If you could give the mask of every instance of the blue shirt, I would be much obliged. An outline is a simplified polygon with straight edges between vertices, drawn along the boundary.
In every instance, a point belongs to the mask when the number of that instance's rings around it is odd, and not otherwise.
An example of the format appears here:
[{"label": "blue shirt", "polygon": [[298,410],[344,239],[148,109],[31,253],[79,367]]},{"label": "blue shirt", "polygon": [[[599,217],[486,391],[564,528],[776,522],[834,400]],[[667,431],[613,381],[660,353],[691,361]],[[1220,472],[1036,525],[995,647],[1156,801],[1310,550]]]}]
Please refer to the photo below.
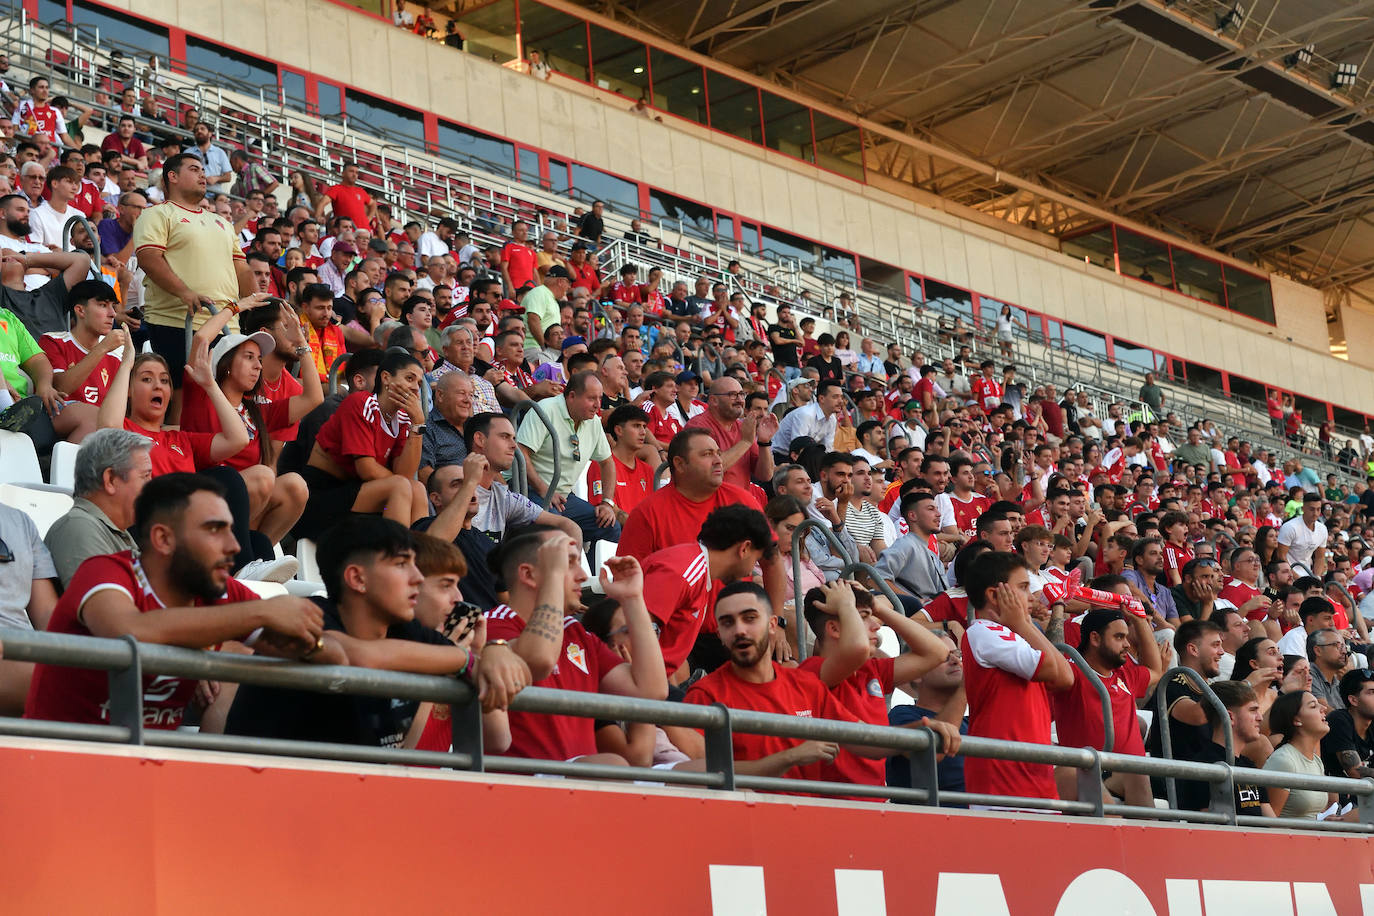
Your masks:
[{"label": "blue shirt", "polygon": [[1166,619],[1178,619],[1178,613],[1174,599],[1169,587],[1162,577],[1156,577],[1154,592],[1150,591],[1146,586],[1142,575],[1133,569],[1123,569],[1122,575],[1125,579],[1146,594],[1159,612]]},{"label": "blue shirt", "polygon": [[132,236],[132,232],[125,232],[116,219],[104,219],[98,224],[97,229],[102,255],[117,253],[123,249]]},{"label": "blue shirt", "polygon": [[[197,146],[193,146],[187,151],[201,159],[207,176],[212,176],[230,174],[229,182],[233,180],[233,170],[227,155],[221,148],[211,144],[207,151],[203,151]],[[210,191],[216,191],[216,187],[211,187]]]},{"label": "blue shirt", "polygon": [[[938,788],[943,792],[965,792],[964,769],[964,760],[962,756],[955,755],[946,757],[937,764]],[[912,788],[910,758],[902,753],[886,758],[887,786]],[[923,718],[935,719],[939,713],[920,706],[904,704],[891,707],[889,711],[889,725],[899,727],[919,721]],[[968,735],[968,720],[966,716],[960,724],[960,735]],[[941,801],[941,807],[967,807]]]}]

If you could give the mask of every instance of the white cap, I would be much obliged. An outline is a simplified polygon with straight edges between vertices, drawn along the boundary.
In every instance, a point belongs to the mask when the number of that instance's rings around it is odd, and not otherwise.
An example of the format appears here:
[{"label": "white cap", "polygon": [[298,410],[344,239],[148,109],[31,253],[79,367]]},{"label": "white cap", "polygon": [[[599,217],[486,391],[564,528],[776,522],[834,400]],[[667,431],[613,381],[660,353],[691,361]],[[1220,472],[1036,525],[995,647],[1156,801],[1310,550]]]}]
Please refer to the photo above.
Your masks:
[{"label": "white cap", "polygon": [[263,330],[259,330],[250,335],[235,333],[230,333],[222,335],[212,348],[210,352],[211,370],[212,374],[217,373],[221,360],[237,347],[246,342],[251,341],[257,343],[262,354],[266,354],[274,351],[276,345],[275,340],[271,334]]}]

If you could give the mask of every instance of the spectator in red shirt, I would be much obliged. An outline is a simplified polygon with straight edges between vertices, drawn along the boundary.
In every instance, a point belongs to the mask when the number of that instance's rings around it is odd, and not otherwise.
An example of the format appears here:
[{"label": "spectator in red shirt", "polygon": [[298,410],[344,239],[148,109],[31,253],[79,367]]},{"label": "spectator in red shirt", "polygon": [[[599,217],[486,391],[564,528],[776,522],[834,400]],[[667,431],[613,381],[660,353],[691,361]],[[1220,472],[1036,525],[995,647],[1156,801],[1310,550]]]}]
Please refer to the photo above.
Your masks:
[{"label": "spectator in red shirt", "polygon": [[121,165],[142,172],[148,170],[148,154],[143,144],[134,136],[135,128],[135,118],[128,114],[120,116],[116,131],[106,136],[101,146],[102,151],[108,150],[119,153]]},{"label": "spectator in red shirt", "polygon": [[326,188],[316,204],[313,216],[316,221],[323,221],[326,203],[331,204],[333,214],[336,219],[346,218],[352,220],[354,225],[363,227],[370,226],[377,215],[377,205],[368,192],[357,184],[359,173],[358,166],[349,160],[342,165],[341,182]]},{"label": "spectator in red shirt", "polygon": [[[91,557],[80,566],[53,611],[48,632],[109,638],[131,636],[141,642],[208,650],[234,640],[247,640],[254,629],[263,628],[253,645],[254,652],[343,665],[348,661],[337,642],[324,636],[323,614],[309,599],[285,595],[263,601],[230,576],[238,546],[232,532],[233,523],[221,489],[215,482],[197,474],[173,473],[150,479],[135,502],[135,534],[140,551]],[[105,724],[109,722],[109,682],[105,671],[38,664],[35,668],[25,713],[28,718]],[[145,675],[143,719],[146,728],[173,729],[180,725],[185,708],[194,699],[198,678]]]},{"label": "spectator in red shirt", "polygon": [[[1074,681],[1073,668],[1033,623],[1029,614],[1029,576],[1026,561],[1012,553],[993,551],[980,555],[969,567],[965,588],[976,617],[962,637],[961,648],[970,713],[969,735],[1050,745],[1051,711],[1049,693],[1070,690]],[[1059,797],[1051,765],[976,758],[965,760],[965,781],[970,792],[1032,798],[1054,799]]]},{"label": "spectator in red shirt", "polygon": [[379,368],[373,390],[353,392],[320,429],[304,475],[309,491],[308,503],[296,529],[305,536],[319,536],[350,512],[380,513],[407,526],[429,512],[424,487],[417,480],[425,418],[419,395],[423,370],[419,361],[409,353],[388,352]]},{"label": "spectator in red shirt", "polygon": [[[1114,753],[1145,756],[1145,750],[1136,713],[1138,702],[1150,694],[1163,673],[1163,659],[1147,618],[1113,609],[1093,609],[1080,621],[1078,651],[1107,689],[1112,706]],[[1052,695],[1058,742],[1064,746],[1103,749],[1104,734],[1102,705],[1098,693],[1085,675],[1073,665],[1074,684],[1070,690]],[[1130,805],[1154,806],[1149,778],[1142,774],[1118,773],[1108,780],[1107,789]],[[1077,799],[1077,771],[1062,767],[1055,771],[1062,799]],[[1131,588],[1122,577],[1093,581],[1093,587],[1128,596]]]},{"label": "spectator in red shirt", "polygon": [[712,672],[724,662],[710,607],[717,583],[730,583],[750,578],[756,565],[765,557],[771,558],[776,551],[772,532],[762,512],[743,506],[724,506],[713,510],[703,523],[696,541],[672,546],[651,555],[644,563],[645,599],[654,618],[669,679],[683,680],[690,671],[702,668]]},{"label": "spectator in red shirt", "polygon": [[508,294],[516,294],[524,287],[539,282],[536,273],[537,254],[528,243],[528,224],[522,220],[516,220],[512,225],[512,240],[506,243],[501,250],[501,275]]},{"label": "spectator in red shirt", "polygon": [[713,381],[710,386],[707,409],[688,420],[686,427],[706,429],[722,450],[721,457],[724,468],[724,480],[742,489],[748,489],[755,480],[770,480],[774,470],[774,460],[771,445],[779,424],[776,415],[766,411],[760,416],[744,415],[745,392],[737,379],[728,376]]},{"label": "spectator in red shirt", "polygon": [[648,420],[648,443],[661,452],[666,454],[668,444],[676,434],[682,430],[681,421],[669,411],[677,399],[677,384],[674,374],[664,371],[651,373],[644,381],[644,389],[650,393],[642,406]]},{"label": "spectator in red shirt", "polygon": [[[509,534],[490,561],[507,586],[510,604],[488,613],[487,645],[508,644],[528,665],[534,686],[663,700],[668,688],[661,652],[644,598],[642,573],[639,563],[631,557],[610,558],[600,575],[607,597],[618,601],[627,623],[631,661],[627,662],[589,632],[569,613],[580,608],[580,592],[586,576],[580,561],[580,545],[560,530],[534,525]],[[627,761],[617,755],[597,754],[594,723],[591,718],[513,712],[508,713],[512,742],[507,754],[518,757],[624,765]]]},{"label": "spectator in red shirt", "polygon": [[74,287],[68,297],[68,304],[74,318],[70,332],[45,333],[37,342],[53,367],[52,387],[66,399],[67,404],[82,403],[93,413],[105,397],[121,363],[123,347],[128,344],[127,331],[113,328],[118,306],[115,291],[103,281],[83,280]]},{"label": "spectator in red shirt", "polygon": [[[815,674],[860,721],[879,726],[888,724],[888,697],[898,685],[917,679],[945,662],[950,653],[939,637],[893,608],[884,595],[871,593],[847,581],[838,580],[808,591],[804,600],[804,616],[816,639],[814,654],[801,663],[800,668]],[[840,751],[833,764],[827,766],[823,779],[871,785],[884,785],[885,762]],[[878,654],[878,632],[883,625],[891,627],[909,648],[893,659]],[[959,742],[958,727],[924,718],[910,726],[932,727],[941,734],[944,753],[956,752]]]},{"label": "spectator in red shirt", "polygon": [[1182,585],[1182,569],[1195,555],[1187,540],[1189,525],[1189,517],[1181,512],[1167,512],[1159,519],[1159,530],[1164,535],[1165,579],[1170,587]]},{"label": "spectator in red shirt", "polygon": [[588,261],[587,256],[588,247],[586,242],[579,241],[573,243],[570,252],[568,268],[572,274],[572,288],[584,288],[590,297],[598,297],[602,285],[596,267]]},{"label": "spectator in red shirt", "polygon": [[[644,411],[630,404],[624,404],[614,409],[604,423],[612,441],[612,457],[616,464],[616,489],[611,498],[618,522],[623,525],[634,510],[654,489],[656,466],[636,456],[644,448],[648,434],[648,421]],[[599,462],[590,462],[587,473],[588,501],[593,507],[599,505],[604,497]]]},{"label": "spectator in red shirt", "polygon": [[625,264],[620,271],[620,280],[611,285],[610,297],[617,305],[626,306],[642,302],[641,289],[637,281],[638,266],[631,264]]}]

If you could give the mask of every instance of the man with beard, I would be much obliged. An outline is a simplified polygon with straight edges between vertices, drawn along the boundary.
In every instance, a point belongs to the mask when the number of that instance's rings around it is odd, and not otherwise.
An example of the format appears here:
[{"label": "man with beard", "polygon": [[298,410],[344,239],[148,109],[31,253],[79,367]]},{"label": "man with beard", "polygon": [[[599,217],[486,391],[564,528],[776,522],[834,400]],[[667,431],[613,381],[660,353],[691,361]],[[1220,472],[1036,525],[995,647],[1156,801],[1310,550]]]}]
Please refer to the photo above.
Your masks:
[{"label": "man with beard", "polygon": [[[1137,703],[1153,689],[1163,672],[1161,653],[1146,618],[1112,609],[1096,609],[1087,613],[1081,622],[1078,649],[1108,691],[1112,706],[1114,753],[1144,756],[1144,750],[1136,715]],[[1072,689],[1051,696],[1059,743],[1064,746],[1102,749],[1104,738],[1102,703],[1089,679],[1075,665]],[[1148,807],[1153,804],[1148,778],[1141,774],[1122,774],[1109,781],[1109,787],[1128,804]],[[1061,798],[1077,798],[1077,771],[1058,767],[1056,774]],[[1129,586],[1123,578],[1116,576],[1094,580],[1093,587],[1129,596]]]},{"label": "man with beard", "polygon": [[20,195],[6,195],[0,199],[0,213],[3,217],[3,225],[0,229],[0,251],[4,259],[3,285],[0,289],[0,306],[11,310],[34,335],[68,330],[67,292],[85,278],[90,269],[90,258],[81,252],[50,251],[44,246],[27,240],[31,227],[29,220],[29,203]]},{"label": "man with beard", "polygon": [[[135,536],[139,550],[92,557],[80,565],[55,608],[48,625],[48,632],[114,638],[130,635],[141,642],[204,649],[241,639],[257,652],[332,664],[348,663],[337,642],[324,636],[323,614],[310,600],[287,595],[263,600],[229,576],[238,552],[228,506],[217,483],[198,474],[172,473],[148,481],[135,502]],[[110,723],[109,682],[104,671],[37,664],[25,712],[28,718],[99,724]],[[198,678],[144,676],[143,723],[146,728],[177,729],[196,690]]]},{"label": "man with beard", "polygon": [[725,469],[724,481],[748,490],[754,479],[770,480],[774,471],[772,442],[779,425],[776,417],[769,412],[758,418],[744,416],[745,392],[737,379],[726,377],[711,382],[708,409],[687,420],[686,428],[702,428],[709,432],[721,450],[721,459]]},{"label": "man with beard", "polygon": [[[727,585],[718,595],[714,610],[720,640],[729,654],[729,662],[696,682],[688,691],[684,701],[701,705],[721,704],[736,709],[854,722],[858,721],[814,673],[776,664],[771,649],[772,615],[768,593],[758,584],[745,580]],[[823,778],[823,765],[834,762],[841,746],[830,742],[735,732],[731,740],[737,774],[816,780]],[[886,758],[891,750],[844,744],[845,749],[861,757]],[[703,770],[705,760],[692,760],[679,765],[676,769]]]},{"label": "man with beard", "polygon": [[1143,594],[1147,608],[1152,614],[1151,621],[1156,629],[1165,629],[1179,625],[1178,613],[1172,592],[1163,578],[1165,570],[1164,548],[1162,538],[1148,537],[1134,541],[1130,551],[1130,560],[1132,568],[1124,570],[1122,574],[1126,580]]},{"label": "man with beard", "polygon": [[[1178,672],[1158,688],[1164,690],[1173,759],[1199,760],[1211,740],[1212,730],[1208,723],[1202,692],[1190,677]],[[1206,681],[1219,677],[1220,659],[1224,653],[1223,630],[1218,624],[1209,620],[1195,620],[1180,624],[1174,637],[1174,647],[1178,666],[1189,668]],[[1164,757],[1159,718],[1156,714],[1146,739],[1146,747],[1150,756]],[[1155,798],[1166,798],[1163,778],[1151,778]],[[1146,708],[1154,709],[1156,701],[1153,695]]]}]

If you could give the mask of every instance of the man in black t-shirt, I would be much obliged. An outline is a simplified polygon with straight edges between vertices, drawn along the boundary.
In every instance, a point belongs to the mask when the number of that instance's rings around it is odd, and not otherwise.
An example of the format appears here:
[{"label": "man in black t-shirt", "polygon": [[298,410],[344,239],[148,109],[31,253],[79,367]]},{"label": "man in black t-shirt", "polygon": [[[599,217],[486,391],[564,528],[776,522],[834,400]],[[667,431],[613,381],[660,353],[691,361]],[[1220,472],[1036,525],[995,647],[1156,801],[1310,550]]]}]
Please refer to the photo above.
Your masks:
[{"label": "man in black t-shirt", "polygon": [[[1252,687],[1244,681],[1219,681],[1212,688],[1227,711],[1235,747],[1260,738],[1263,715]],[[1238,777],[1233,784],[1233,801],[1237,815],[1274,817],[1275,813],[1270,805],[1266,787],[1245,782]],[[1208,703],[1205,708],[1210,730],[1209,740],[1188,757],[1176,754],[1176,758],[1205,763],[1220,763],[1225,761],[1225,724],[1217,711]],[[1178,804],[1181,809],[1199,811],[1208,809],[1211,803],[1211,784],[1203,781],[1179,779],[1176,784]],[[1233,766],[1240,768],[1255,768],[1254,762],[1242,755],[1234,757]]]},{"label": "man in black t-shirt", "polygon": [[[1157,690],[1164,690],[1173,759],[1193,759],[1206,751],[1206,745],[1211,742],[1212,729],[1207,725],[1206,712],[1207,705],[1200,689],[1184,673],[1176,673],[1160,684]],[[1192,669],[1206,681],[1219,676],[1219,664],[1224,651],[1221,626],[1209,620],[1193,620],[1180,625],[1173,639],[1178,665]],[[1164,757],[1159,717],[1156,713],[1146,739],[1146,748],[1151,756]],[[1156,798],[1166,798],[1164,780],[1154,776],[1152,782]],[[1157,710],[1157,701],[1153,694],[1146,708]]]},{"label": "man in black t-shirt", "polygon": [[411,528],[452,542],[463,552],[468,572],[459,580],[459,588],[466,600],[487,611],[502,603],[500,584],[487,562],[488,555],[496,548],[496,542],[486,533],[473,527],[472,523],[479,509],[475,497],[486,463],[485,456],[471,455],[464,463],[436,469],[426,484],[429,501],[437,514],[418,519]]},{"label": "man in black t-shirt", "polygon": [[[414,618],[414,606],[423,578],[414,562],[414,549],[409,531],[396,522],[370,515],[354,515],[320,539],[318,563],[329,597],[315,600],[324,611],[325,627],[344,650],[351,665],[432,674],[465,674],[474,670],[475,658]],[[240,687],[228,715],[225,733],[264,737],[388,747],[402,746],[414,723],[419,701],[329,694],[245,685]],[[530,681],[528,669],[507,646],[486,647],[481,680],[490,704],[492,684],[500,691],[499,706]]]},{"label": "man in black t-shirt", "polygon": [[[1339,692],[1345,704],[1344,708],[1330,712],[1327,717],[1329,732],[1321,739],[1321,750],[1324,767],[1328,776],[1360,778],[1374,774],[1370,769],[1374,752],[1374,736],[1370,732],[1371,721],[1374,721],[1374,672],[1367,668],[1348,671],[1339,681]],[[1342,802],[1348,802],[1352,799],[1343,795]]]},{"label": "man in black t-shirt", "polygon": [[790,306],[781,304],[777,309],[777,322],[768,327],[768,336],[774,354],[775,365],[783,371],[785,383],[801,376],[799,357],[800,336],[795,324]]},{"label": "man in black t-shirt", "polygon": [[835,338],[828,332],[820,335],[817,341],[819,353],[808,360],[807,365],[817,370],[820,375],[819,381],[824,382],[830,380],[843,382],[844,369],[835,353]]}]

